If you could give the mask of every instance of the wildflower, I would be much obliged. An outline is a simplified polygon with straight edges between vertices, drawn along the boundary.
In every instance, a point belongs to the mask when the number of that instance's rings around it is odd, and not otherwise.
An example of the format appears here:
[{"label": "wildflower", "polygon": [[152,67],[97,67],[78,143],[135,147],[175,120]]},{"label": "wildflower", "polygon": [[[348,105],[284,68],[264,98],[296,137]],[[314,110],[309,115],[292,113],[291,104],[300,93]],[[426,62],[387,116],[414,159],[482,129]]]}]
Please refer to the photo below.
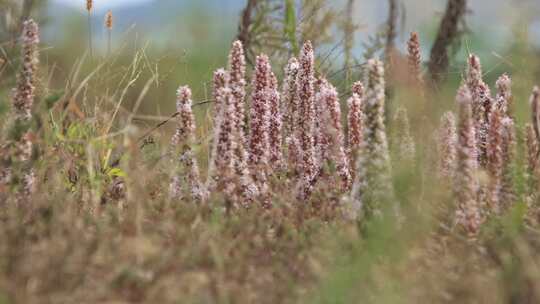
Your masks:
[{"label": "wildflower", "polygon": [[33,149],[32,134],[29,130],[32,118],[32,111],[35,95],[35,81],[37,66],[39,59],[38,49],[39,39],[39,29],[37,24],[32,20],[26,20],[23,25],[21,54],[22,58],[22,67],[17,79],[17,84],[12,93],[12,103],[13,131],[6,147],[11,145],[12,147],[8,156],[11,160],[5,160],[5,167],[0,175],[4,176],[3,180],[7,183],[13,180],[20,180],[21,193],[23,197],[27,196],[33,192],[35,187],[35,173],[31,165],[31,161]]},{"label": "wildflower", "polygon": [[540,124],[540,88],[538,87],[534,87],[533,92],[530,98],[531,111],[532,117],[532,125],[536,139],[536,140],[540,142],[540,128],[539,130]]},{"label": "wildflower", "polygon": [[[347,120],[348,126],[348,138],[347,142],[349,162],[349,166],[351,169],[355,167],[357,159],[363,138],[363,127],[365,116],[362,109],[364,94],[364,89],[361,82],[358,82],[353,85],[353,95],[347,100],[348,108]],[[355,170],[351,170],[351,174],[354,180]]]},{"label": "wildflower", "polygon": [[506,74],[501,75],[496,82],[497,94],[495,99],[496,103],[496,107],[502,109],[503,113],[506,115],[510,114],[511,110],[512,103],[511,78]]},{"label": "wildflower", "polygon": [[489,117],[494,104],[489,87],[484,82],[482,78],[482,68],[480,63],[480,59],[476,56],[472,54],[469,56],[467,77],[466,81],[472,97],[472,113],[475,125],[476,140],[479,164],[482,168],[485,168],[487,164],[487,135],[489,127]]},{"label": "wildflower", "polygon": [[[211,155],[209,170],[209,184],[207,188],[224,192],[228,196],[230,200],[234,194],[235,189],[234,178],[234,160],[235,156],[234,152],[237,144],[238,137],[234,137],[235,131],[235,114],[234,97],[230,88],[227,86],[220,89],[217,95],[220,99],[219,103],[221,104],[220,111],[217,120],[214,137],[214,142]],[[226,79],[229,79],[227,73]]]},{"label": "wildflower", "polygon": [[346,190],[350,187],[351,179],[347,156],[345,152],[343,133],[341,121],[341,112],[338,94],[335,88],[331,84],[327,84],[321,87],[321,91],[317,94],[317,98],[322,105],[323,109],[321,129],[322,135],[326,140],[328,152],[327,159],[322,159],[322,161],[331,160],[336,166],[337,172],[341,180],[341,189]]},{"label": "wildflower", "polygon": [[539,179],[538,172],[538,167],[539,161],[538,157],[540,150],[539,144],[532,124],[528,123],[525,128],[526,144],[527,149],[526,153],[527,165],[527,178],[529,189],[529,194],[531,195],[537,192]]},{"label": "wildflower", "polygon": [[391,203],[394,197],[391,176],[391,170],[386,131],[384,123],[385,86],[384,75],[384,67],[381,61],[372,59],[367,62],[367,83],[365,111],[365,119],[363,137],[360,154],[356,166],[356,175],[349,201],[349,216],[354,219],[362,216],[368,218],[375,216],[382,216],[381,203]]},{"label": "wildflower", "polygon": [[298,130],[299,112],[299,101],[297,97],[297,92],[296,81],[299,69],[299,64],[297,59],[293,57],[289,61],[285,69],[285,78],[283,82],[282,93],[283,125],[283,131],[285,138],[285,144],[287,148],[287,157],[290,170],[297,172],[299,171],[300,152],[299,145],[297,128]]},{"label": "wildflower", "polygon": [[502,147],[503,149],[503,158],[502,183],[500,192],[501,202],[504,208],[515,200],[515,191],[513,181],[513,169],[515,165],[516,145],[517,147],[514,121],[511,117],[507,116],[502,119],[503,137]]},{"label": "wildflower", "polygon": [[281,168],[283,159],[282,158],[282,117],[280,101],[281,96],[278,91],[278,81],[274,74],[270,71],[270,85],[268,89],[268,96],[270,104],[269,107],[269,159],[271,166],[275,169]]},{"label": "wildflower", "polygon": [[22,69],[18,77],[17,86],[13,93],[13,107],[15,119],[19,121],[29,121],[32,115],[31,113],[34,100],[34,85],[36,72],[39,61],[38,54],[39,34],[38,26],[32,19],[24,22],[22,41]]},{"label": "wildflower", "polygon": [[457,165],[455,173],[455,192],[457,203],[457,208],[455,216],[456,224],[460,226],[465,232],[472,236],[478,232],[481,222],[481,215],[476,196],[478,185],[475,174],[477,167],[477,159],[475,139],[476,139],[473,119],[472,118],[472,97],[468,87],[462,86],[458,91],[456,99],[459,107],[458,142],[457,159]]},{"label": "wildflower", "polygon": [[[177,154],[174,155],[177,166],[176,171],[170,186],[172,198],[179,198],[182,192],[187,193],[194,199],[198,201],[204,200],[206,196],[206,192],[200,180],[198,164],[192,148],[194,142],[195,122],[192,110],[191,90],[186,86],[178,88],[177,95],[177,103],[176,105],[178,114],[176,131],[171,141],[171,145],[176,149]],[[188,187],[187,191],[182,191],[182,187]]]},{"label": "wildflower", "polygon": [[228,60],[228,66],[230,81],[229,85],[232,91],[234,97],[235,117],[235,127],[241,130],[240,135],[243,140],[242,145],[245,144],[245,107],[246,85],[245,75],[246,71],[246,61],[243,46],[241,41],[238,40],[233,43]]},{"label": "wildflower", "polygon": [[417,86],[423,86],[423,79],[421,67],[421,60],[422,62],[421,55],[420,44],[419,40],[418,33],[412,32],[409,39],[407,44],[408,48],[408,60],[410,76],[413,78],[414,82]]},{"label": "wildflower", "polygon": [[356,81],[352,86],[352,93],[357,95],[362,98],[364,97],[364,86],[361,81]]},{"label": "wildflower", "polygon": [[221,68],[214,72],[213,77],[212,96],[214,101],[213,118],[213,122],[215,126],[219,115],[220,115],[222,106],[221,102],[223,102],[223,96],[219,96],[220,93],[223,93],[223,88],[228,85],[228,72]]},{"label": "wildflower", "polygon": [[490,177],[488,189],[488,197],[487,197],[489,212],[498,214],[501,210],[500,199],[502,184],[504,162],[503,155],[503,144],[504,130],[502,125],[503,113],[501,109],[495,109],[491,114],[488,137],[487,156],[488,158],[487,171]]},{"label": "wildflower", "polygon": [[314,84],[315,80],[314,71],[314,52],[311,42],[307,41],[303,46],[299,60],[300,64],[296,82],[299,114],[298,119],[298,141],[301,153],[301,159],[299,167],[299,171],[300,175],[298,187],[297,196],[300,200],[306,200],[310,195],[314,185],[317,168],[320,167],[316,163],[315,138],[315,117],[316,113],[315,104],[315,89]]},{"label": "wildflower", "polygon": [[456,127],[456,120],[454,114],[451,112],[446,112],[441,119],[441,125],[438,133],[439,143],[439,173],[441,177],[449,179],[449,178],[453,178],[455,171],[457,152],[458,137]]},{"label": "wildflower", "polygon": [[416,152],[415,143],[410,133],[410,126],[408,117],[406,109],[402,107],[399,107],[394,117],[395,129],[394,144],[397,150],[397,156],[396,161],[402,160],[407,161],[414,161]]},{"label": "wildflower", "polygon": [[250,112],[249,156],[248,163],[255,182],[262,194],[266,192],[267,185],[266,183],[269,152],[269,118],[270,112],[269,103],[270,103],[268,91],[272,81],[270,78],[271,69],[268,57],[265,55],[259,55],[256,60],[255,74],[253,80],[252,102]]},{"label": "wildflower", "polygon": [[283,82],[282,93],[283,130],[286,137],[292,136],[294,130],[296,126],[298,111],[298,99],[296,99],[296,80],[299,68],[298,60],[294,57],[289,60],[285,70],[285,78]]}]

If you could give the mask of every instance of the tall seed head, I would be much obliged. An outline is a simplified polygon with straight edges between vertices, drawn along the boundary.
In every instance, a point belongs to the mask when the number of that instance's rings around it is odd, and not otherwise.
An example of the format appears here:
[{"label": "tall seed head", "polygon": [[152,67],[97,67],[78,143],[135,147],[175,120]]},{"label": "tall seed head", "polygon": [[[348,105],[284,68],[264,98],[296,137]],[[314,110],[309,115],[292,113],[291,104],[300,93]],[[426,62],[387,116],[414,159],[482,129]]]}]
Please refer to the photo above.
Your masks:
[{"label": "tall seed head", "polygon": [[421,66],[422,62],[419,38],[417,32],[412,32],[408,41],[408,60],[410,75],[413,79],[417,85],[422,85],[423,81]]},{"label": "tall seed head", "polygon": [[110,10],[106,13],[105,20],[105,26],[110,32],[113,28],[113,15],[111,10]]}]

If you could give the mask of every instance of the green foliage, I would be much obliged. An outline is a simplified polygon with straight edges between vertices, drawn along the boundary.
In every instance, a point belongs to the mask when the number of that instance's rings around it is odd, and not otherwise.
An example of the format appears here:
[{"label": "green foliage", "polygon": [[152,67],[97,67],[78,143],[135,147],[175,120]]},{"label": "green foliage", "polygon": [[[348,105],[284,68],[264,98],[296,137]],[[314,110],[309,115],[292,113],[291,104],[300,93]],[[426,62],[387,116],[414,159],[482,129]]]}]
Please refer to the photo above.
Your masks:
[{"label": "green foliage", "polygon": [[284,33],[288,39],[290,44],[291,44],[293,53],[296,54],[299,52],[299,48],[296,36],[297,29],[296,24],[297,24],[294,0],[285,0],[284,27]]},{"label": "green foliage", "polygon": [[46,109],[49,110],[57,103],[64,94],[64,91],[60,90],[58,91],[53,91],[52,93],[45,97],[44,102]]}]

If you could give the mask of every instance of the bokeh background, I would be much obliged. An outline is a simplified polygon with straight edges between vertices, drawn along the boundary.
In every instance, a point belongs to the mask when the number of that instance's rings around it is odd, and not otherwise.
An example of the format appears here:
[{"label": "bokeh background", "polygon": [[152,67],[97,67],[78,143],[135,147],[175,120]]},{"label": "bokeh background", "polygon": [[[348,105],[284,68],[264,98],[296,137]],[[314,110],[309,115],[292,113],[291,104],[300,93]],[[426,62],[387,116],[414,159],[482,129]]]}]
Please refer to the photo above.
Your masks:
[{"label": "bokeh background", "polygon": [[[141,114],[161,116],[173,113],[175,88],[182,84],[191,85],[196,101],[208,100],[210,94],[212,71],[226,64],[226,57],[230,44],[237,35],[241,12],[247,0],[95,0],[91,21],[93,48],[97,60],[106,60],[108,35],[104,25],[104,16],[109,9],[114,14],[114,26],[112,34],[112,49],[118,66],[129,64],[136,53],[143,50],[147,68],[128,93],[126,108],[131,106],[148,78],[157,75],[158,80],[146,96],[138,110]],[[540,58],[540,2],[535,0],[472,0],[468,2],[469,11],[466,18],[466,32],[452,61],[448,77],[450,81],[449,92],[455,89],[464,69],[466,56],[470,51],[478,54],[483,60],[485,76],[491,85],[502,72],[510,72],[518,82],[516,92],[518,99],[526,100],[532,86],[540,77],[540,68],[531,58]],[[86,1],[82,0],[36,0],[35,8],[30,14],[42,24],[42,61],[45,65],[44,73],[53,85],[47,86],[62,90],[72,71],[74,64],[88,52],[88,31]],[[428,57],[446,2],[442,0],[402,0],[400,6],[397,47],[404,51],[409,32],[416,31],[420,33],[424,57]],[[384,25],[388,17],[388,1],[356,0],[352,17],[357,29],[354,36],[353,55],[361,62],[368,43]],[[343,52],[339,50],[343,35],[338,26],[333,26],[331,38],[323,44],[316,45],[319,58],[326,58],[338,68],[343,60]],[[23,1],[1,0],[0,4],[2,25],[0,32],[6,56],[10,55],[9,50],[9,21],[21,8]],[[322,10],[332,10],[336,16],[334,21],[337,25],[346,13],[346,0],[328,0]],[[15,80],[5,71],[2,88],[7,88]],[[0,91],[5,110],[9,93],[6,89]],[[89,73],[93,65],[83,65],[83,72]],[[276,63],[273,67],[279,75],[282,66]],[[201,107],[196,110],[201,117],[207,107]],[[526,75],[519,76],[524,67],[528,67]]]}]

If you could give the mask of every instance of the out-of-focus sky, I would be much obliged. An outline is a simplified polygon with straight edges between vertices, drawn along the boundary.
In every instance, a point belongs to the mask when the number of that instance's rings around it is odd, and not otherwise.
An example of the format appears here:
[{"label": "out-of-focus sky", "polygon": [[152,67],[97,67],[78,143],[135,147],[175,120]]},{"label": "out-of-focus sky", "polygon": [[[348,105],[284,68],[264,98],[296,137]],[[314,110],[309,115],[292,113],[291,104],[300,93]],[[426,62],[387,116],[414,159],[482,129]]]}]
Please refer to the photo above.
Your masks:
[{"label": "out-of-focus sky", "polygon": [[[122,33],[136,24],[136,32],[151,37],[154,43],[169,44],[183,41],[185,45],[190,42],[197,43],[215,37],[232,41],[236,30],[240,12],[247,0],[94,0],[96,13],[94,19],[95,33],[99,33],[105,11],[111,9],[115,15],[115,33]],[[482,44],[486,51],[503,49],[508,45],[517,26],[528,30],[531,44],[540,46],[540,0],[470,0],[468,5],[471,11],[467,18],[467,22],[472,32],[470,39]],[[448,0],[400,0],[405,10],[405,17],[399,39],[402,46],[411,31],[420,31],[423,44],[428,47],[438,23]],[[356,46],[360,50],[363,42],[367,41],[369,36],[374,34],[387,19],[387,0],[356,0],[353,18],[360,28],[356,36]],[[63,23],[66,18],[73,15],[61,13],[63,7],[81,12],[78,17],[84,22],[86,0],[50,0],[51,6],[50,14],[60,18],[49,18],[54,30],[54,37],[59,38],[56,29],[66,28]],[[344,0],[329,0],[329,6],[338,11],[344,7]],[[54,26],[55,22],[60,26]]]},{"label": "out-of-focus sky", "polygon": [[[153,0],[94,0],[97,10],[109,9],[117,7],[133,5],[136,5],[141,3],[155,1]],[[77,8],[84,9],[86,1],[76,0],[52,0],[55,2],[64,4],[72,6]]]}]

